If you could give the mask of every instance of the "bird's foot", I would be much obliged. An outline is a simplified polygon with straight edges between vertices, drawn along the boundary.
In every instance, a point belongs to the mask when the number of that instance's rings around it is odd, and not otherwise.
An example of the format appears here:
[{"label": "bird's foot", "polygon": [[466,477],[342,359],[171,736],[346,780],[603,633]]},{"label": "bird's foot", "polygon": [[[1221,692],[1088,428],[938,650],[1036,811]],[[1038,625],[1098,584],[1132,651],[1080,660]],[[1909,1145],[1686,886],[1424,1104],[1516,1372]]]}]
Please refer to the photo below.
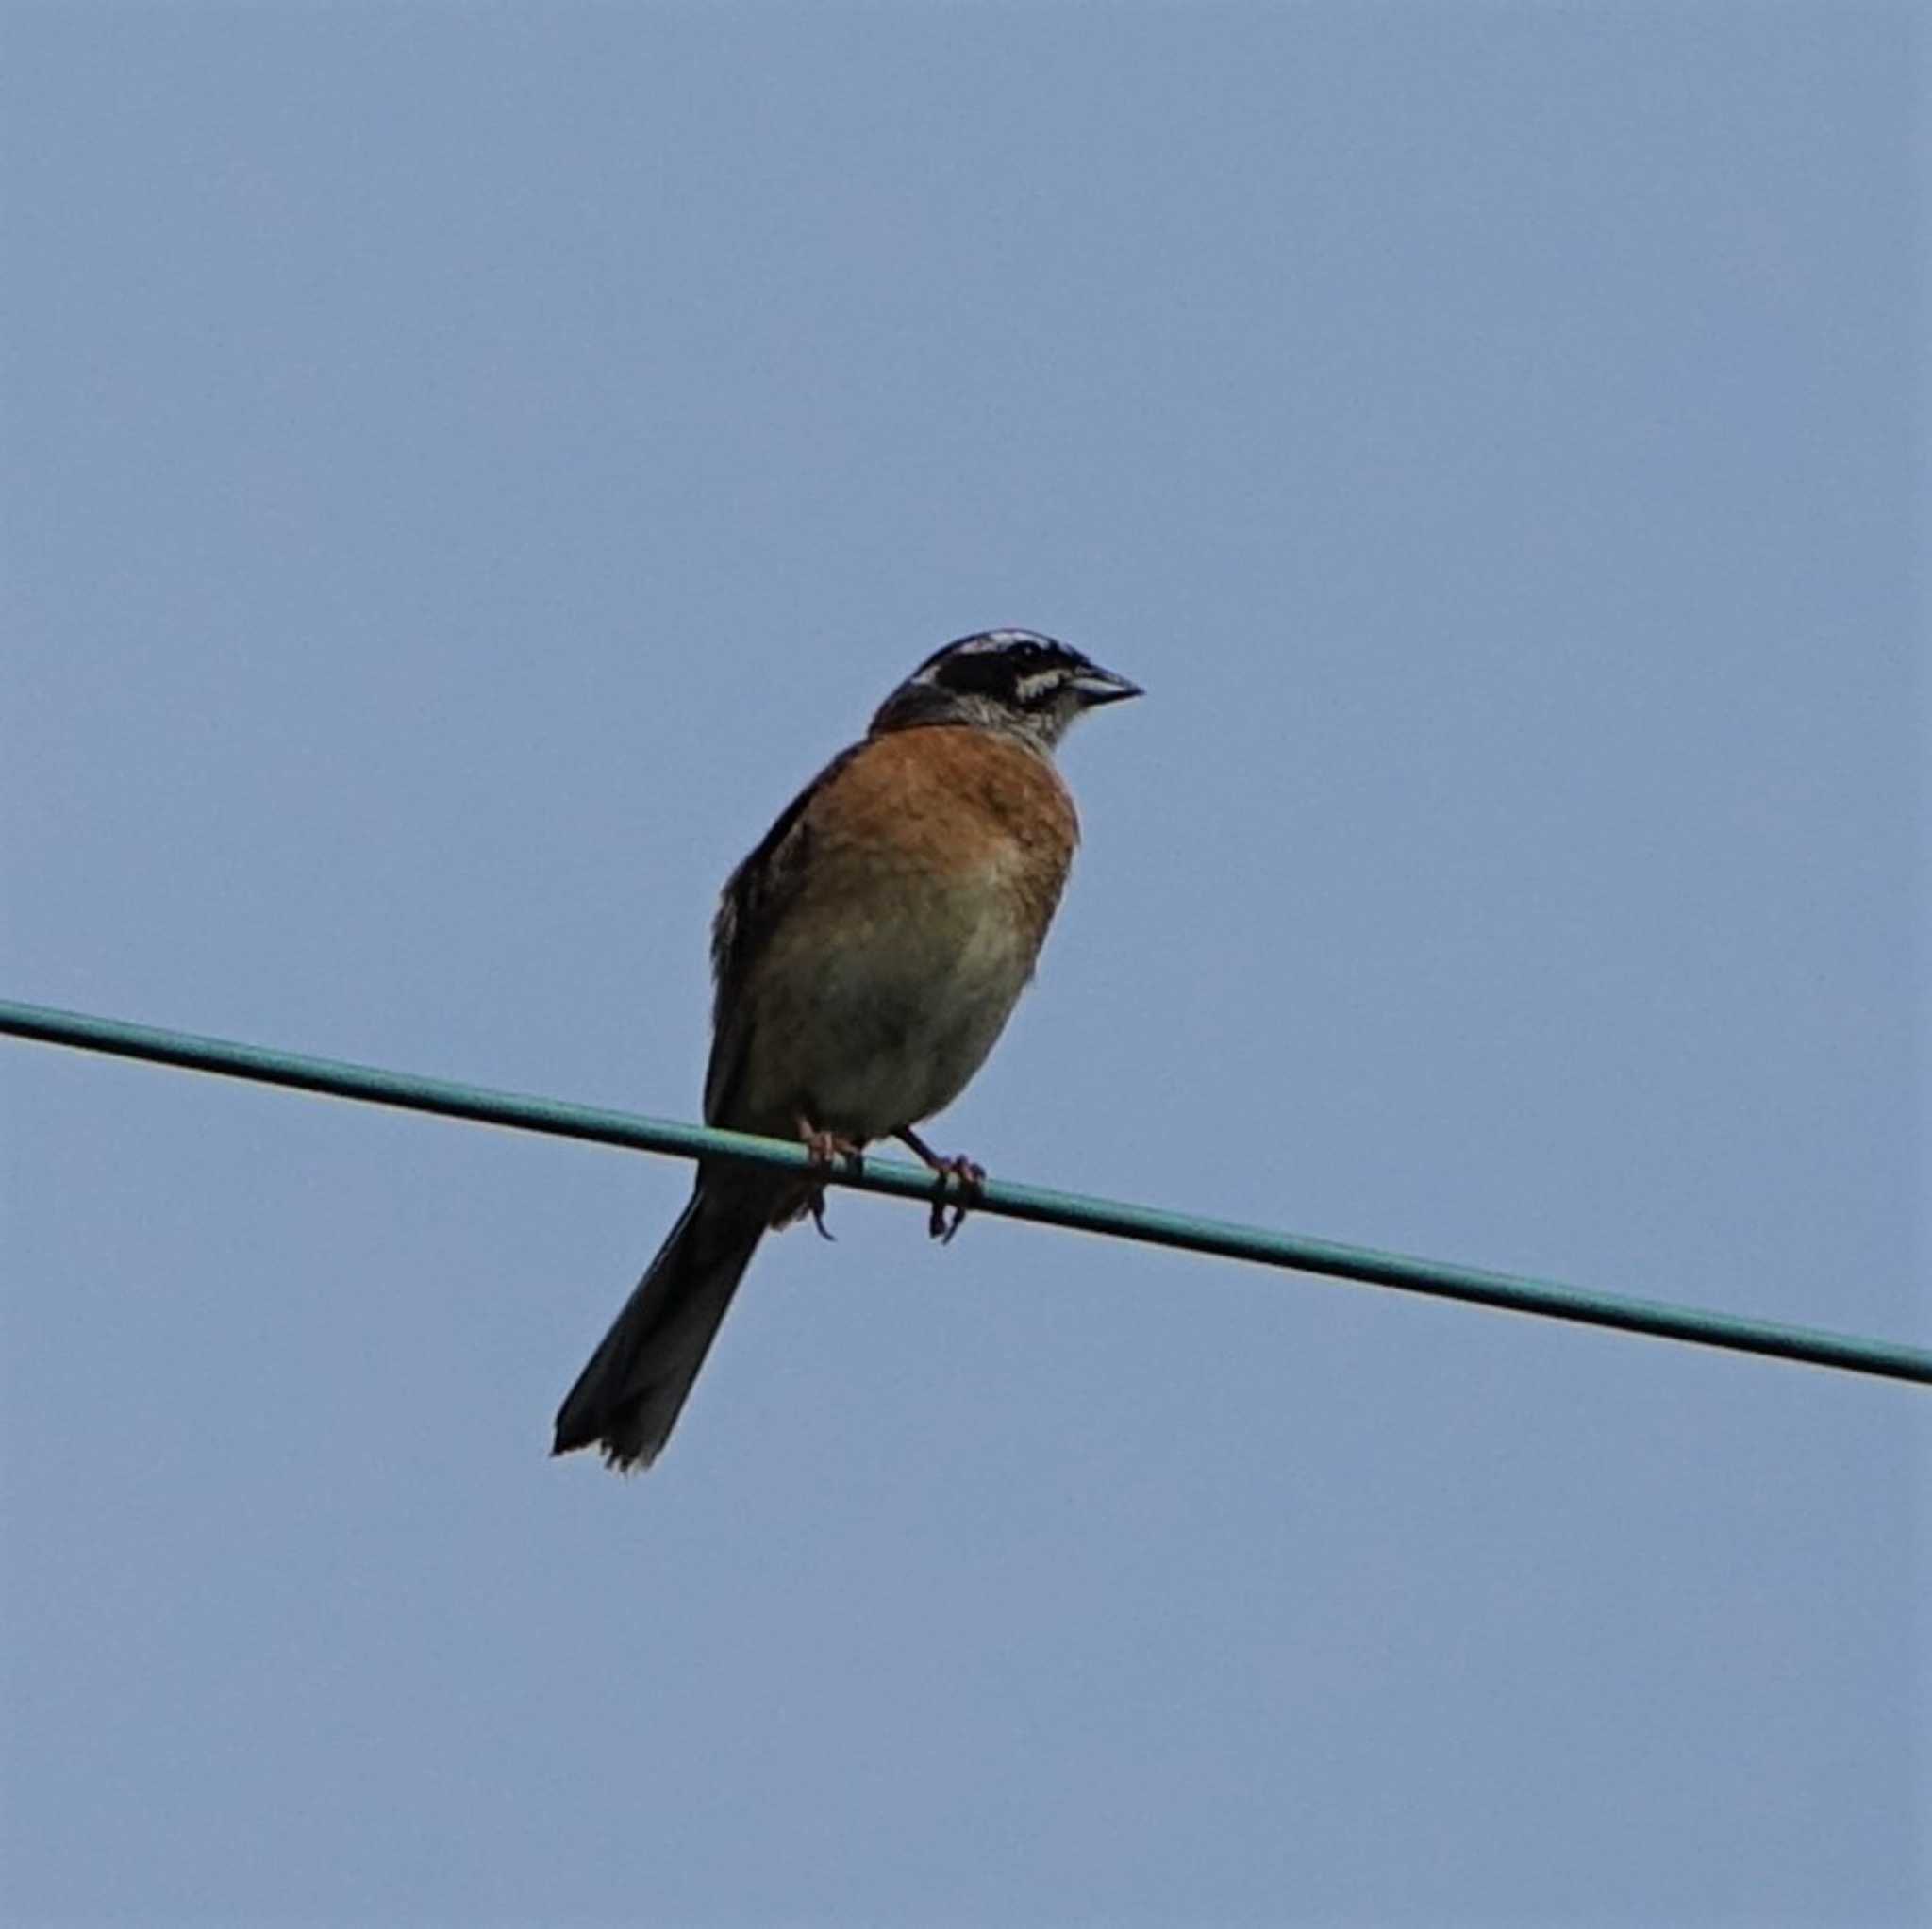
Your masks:
[{"label": "bird's foot", "polygon": [[855,1177],[863,1171],[863,1154],[861,1144],[836,1133],[815,1127],[801,1117],[798,1126],[807,1150],[810,1178],[806,1208],[822,1239],[835,1239],[825,1222],[824,1213],[826,1186],[824,1178],[842,1158]]},{"label": "bird's foot", "polygon": [[[928,1229],[930,1238],[950,1244],[970,1210],[982,1194],[987,1175],[984,1166],[964,1156],[942,1156],[935,1154],[916,1134],[907,1128],[896,1135],[938,1175]],[[948,1181],[957,1182],[957,1194],[948,1185]]]}]

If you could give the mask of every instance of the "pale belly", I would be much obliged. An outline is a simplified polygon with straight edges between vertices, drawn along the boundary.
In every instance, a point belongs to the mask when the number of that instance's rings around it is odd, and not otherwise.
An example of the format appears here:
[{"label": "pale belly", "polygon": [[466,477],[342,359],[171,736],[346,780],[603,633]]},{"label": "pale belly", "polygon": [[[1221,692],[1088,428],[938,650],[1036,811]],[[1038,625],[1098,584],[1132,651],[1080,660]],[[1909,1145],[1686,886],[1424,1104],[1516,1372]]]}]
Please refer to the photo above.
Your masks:
[{"label": "pale belly", "polygon": [[814,1127],[865,1141],[928,1118],[955,1098],[989,1055],[1031,973],[1028,936],[997,890],[942,890],[929,884],[886,917],[829,916],[788,930],[782,957],[774,953],[758,977],[752,1075],[744,1090],[747,1127],[791,1135],[802,1112]]}]

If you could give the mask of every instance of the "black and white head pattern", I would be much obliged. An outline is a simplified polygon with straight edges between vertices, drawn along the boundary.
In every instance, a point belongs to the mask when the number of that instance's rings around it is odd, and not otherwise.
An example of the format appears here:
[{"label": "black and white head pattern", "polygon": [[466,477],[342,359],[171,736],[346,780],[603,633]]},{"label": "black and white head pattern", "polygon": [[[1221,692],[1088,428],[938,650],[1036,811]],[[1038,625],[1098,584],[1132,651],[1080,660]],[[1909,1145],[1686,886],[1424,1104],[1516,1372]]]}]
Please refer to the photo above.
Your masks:
[{"label": "black and white head pattern", "polygon": [[1091,707],[1141,694],[1139,687],[1052,637],[1022,629],[997,629],[964,637],[933,653],[887,701],[873,723],[874,732],[925,723],[969,723],[1016,732],[1050,750],[1075,717]]}]

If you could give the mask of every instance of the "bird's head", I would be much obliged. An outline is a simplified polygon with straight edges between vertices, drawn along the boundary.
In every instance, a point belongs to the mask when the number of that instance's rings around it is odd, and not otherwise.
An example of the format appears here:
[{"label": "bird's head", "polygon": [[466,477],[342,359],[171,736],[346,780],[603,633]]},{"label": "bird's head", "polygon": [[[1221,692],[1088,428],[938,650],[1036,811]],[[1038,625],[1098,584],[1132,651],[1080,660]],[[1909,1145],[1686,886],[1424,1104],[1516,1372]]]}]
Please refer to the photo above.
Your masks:
[{"label": "bird's head", "polygon": [[964,724],[1013,732],[1049,753],[1075,718],[1091,708],[1141,694],[1140,687],[1052,638],[1026,630],[1002,629],[970,635],[938,650],[886,699],[872,723],[872,734],[926,724]]}]

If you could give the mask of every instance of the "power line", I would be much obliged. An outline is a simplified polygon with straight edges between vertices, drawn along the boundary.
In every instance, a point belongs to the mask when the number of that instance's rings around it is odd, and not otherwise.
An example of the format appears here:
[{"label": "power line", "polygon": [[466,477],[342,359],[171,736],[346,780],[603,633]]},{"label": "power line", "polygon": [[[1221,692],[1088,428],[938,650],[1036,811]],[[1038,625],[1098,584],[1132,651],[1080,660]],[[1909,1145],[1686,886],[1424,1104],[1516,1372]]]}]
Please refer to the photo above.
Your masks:
[{"label": "power line", "polygon": [[[1932,1386],[1932,1352],[1899,1343],[1589,1291],[1547,1282],[1003,1181],[989,1181],[974,1208],[994,1215],[1359,1282],[1429,1296]],[[808,1155],[799,1144],[488,1089],[9,1001],[0,1001],[0,1035],[516,1129],[688,1157],[713,1156],[803,1170]],[[861,1173],[835,1170],[829,1183],[930,1204],[936,1180],[923,1168],[867,1158]]]}]

